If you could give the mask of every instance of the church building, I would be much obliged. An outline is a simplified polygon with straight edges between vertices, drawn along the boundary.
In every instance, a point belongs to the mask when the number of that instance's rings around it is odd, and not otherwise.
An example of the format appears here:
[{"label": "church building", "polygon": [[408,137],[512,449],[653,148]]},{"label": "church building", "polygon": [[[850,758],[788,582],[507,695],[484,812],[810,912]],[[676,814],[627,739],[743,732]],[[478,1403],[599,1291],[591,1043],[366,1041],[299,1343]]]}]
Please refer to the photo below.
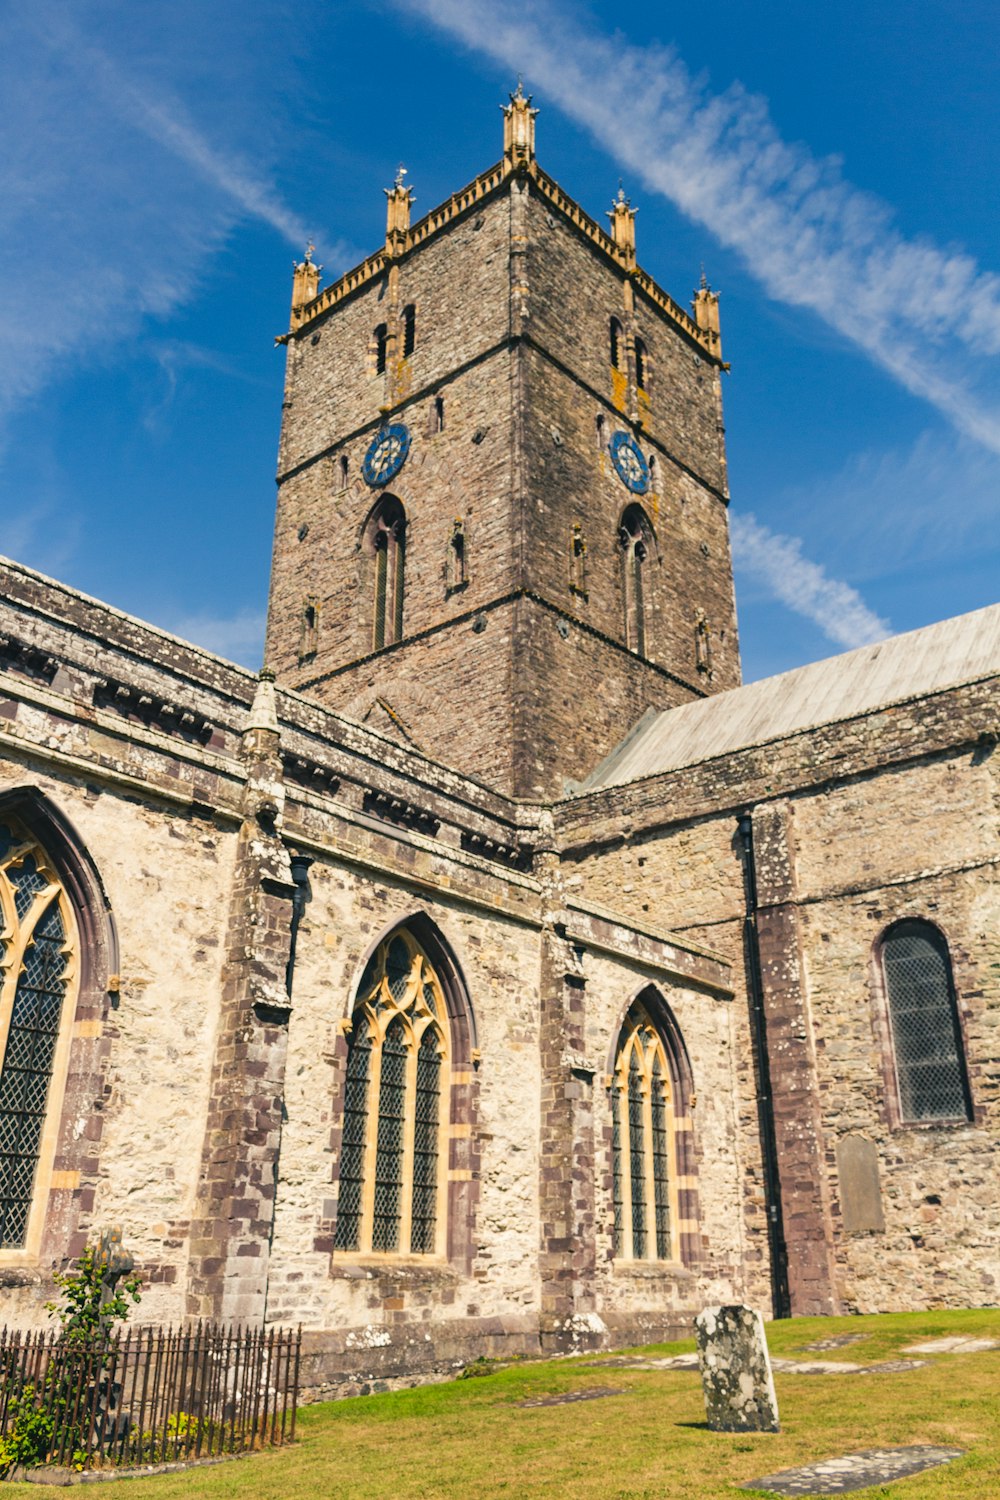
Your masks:
[{"label": "church building", "polygon": [[0,562],[0,1284],[7,1323],[41,1325],[53,1277],[105,1228],[119,1224],[144,1282],[143,1321],[207,1318],[304,1325],[308,1390],[326,1394],[453,1368],[470,1358],[598,1348],[684,1335],[703,1304],[743,1300],[774,1316],[993,1304],[1000,1300],[1000,900],[999,605],[742,687],[730,553],[718,297],[703,283],[688,313],[637,264],[634,211],[620,192],[605,231],[541,167],[535,155],[535,111],[519,89],[504,111],[503,159],[415,224],[403,173],[388,192],[385,245],[325,289],[309,254],[294,274],[264,671],[256,675],[16,564]]}]

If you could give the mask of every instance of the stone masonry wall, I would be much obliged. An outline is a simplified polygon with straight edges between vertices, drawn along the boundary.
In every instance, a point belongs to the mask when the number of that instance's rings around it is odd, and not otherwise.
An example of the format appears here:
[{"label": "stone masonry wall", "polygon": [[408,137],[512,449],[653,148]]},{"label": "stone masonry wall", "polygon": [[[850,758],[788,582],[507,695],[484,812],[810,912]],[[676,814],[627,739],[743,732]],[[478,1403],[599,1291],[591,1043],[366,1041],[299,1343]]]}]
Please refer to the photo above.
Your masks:
[{"label": "stone masonry wall", "polygon": [[[995,1301],[1000,1258],[996,1221],[998,998],[997,753],[982,727],[990,722],[995,685],[982,683],[936,695],[563,805],[556,822],[592,898],[712,944],[738,967],[743,894],[733,837],[737,814],[752,809],[758,865],[759,933],[793,1311],[888,1310],[917,1305],[971,1305]],[[949,941],[976,1115],[970,1124],[902,1127],[896,1121],[892,1059],[873,948],[888,923],[912,915],[937,923]],[[856,1184],[841,1182],[837,1165],[859,1141],[873,1147],[878,1184],[866,1227],[855,1227]],[[753,1135],[750,1036],[740,1021],[743,1070],[740,1084],[741,1138],[749,1144]],[[748,1178],[747,1211],[759,1226],[759,1191]]]}]

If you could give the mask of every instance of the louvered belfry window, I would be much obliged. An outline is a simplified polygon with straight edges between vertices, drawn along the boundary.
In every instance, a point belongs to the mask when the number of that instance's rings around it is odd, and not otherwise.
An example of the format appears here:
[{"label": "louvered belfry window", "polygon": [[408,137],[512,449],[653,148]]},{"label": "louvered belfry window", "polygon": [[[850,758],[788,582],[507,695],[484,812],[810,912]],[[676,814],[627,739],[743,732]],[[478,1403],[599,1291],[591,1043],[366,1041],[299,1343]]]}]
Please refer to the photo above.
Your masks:
[{"label": "louvered belfry window", "polygon": [[369,962],[360,983],[349,1036],[335,1249],[360,1253],[430,1255],[443,1253],[445,1169],[443,1164],[445,1085],[449,1061],[446,1007],[440,983],[427,955],[405,928],[380,945]]},{"label": "louvered belfry window", "polygon": [[676,1258],[672,1218],[673,1099],[671,1075],[662,1038],[644,1008],[638,1003],[632,1006],[620,1036],[612,1087],[612,1151],[614,1216],[613,1239],[615,1257],[625,1260],[670,1260]]},{"label": "louvered belfry window", "polygon": [[947,943],[939,930],[927,921],[907,920],[892,927],[882,940],[881,955],[892,1040],[901,1121],[908,1122],[970,1119],[971,1115],[969,1090]]},{"label": "louvered belfry window", "polygon": [[3,926],[0,935],[0,1056],[0,1250],[25,1247],[50,1101],[52,1077],[64,1010],[76,970],[76,927],[65,893],[45,854],[31,834],[16,821],[0,822],[0,902]]}]

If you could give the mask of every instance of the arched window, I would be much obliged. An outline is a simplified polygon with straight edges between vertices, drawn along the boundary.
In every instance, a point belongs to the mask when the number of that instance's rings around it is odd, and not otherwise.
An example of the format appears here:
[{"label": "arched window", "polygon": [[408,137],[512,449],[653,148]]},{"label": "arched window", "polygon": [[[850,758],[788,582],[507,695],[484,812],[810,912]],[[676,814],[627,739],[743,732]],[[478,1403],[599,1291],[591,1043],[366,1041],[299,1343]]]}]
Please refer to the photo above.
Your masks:
[{"label": "arched window", "polygon": [[641,339],[636,338],[634,344],[635,370],[636,385],[639,390],[645,391],[648,377],[648,356],[645,344]]},{"label": "arched window", "polygon": [[607,449],[606,421],[604,414],[598,414],[595,423],[598,451],[604,451]]},{"label": "arched window", "polygon": [[374,588],[373,649],[378,650],[401,639],[403,631],[405,550],[406,519],[403,505],[394,497],[386,494],[379,502],[368,521],[367,536],[369,547],[374,553]]},{"label": "arched window", "polygon": [[380,944],[366,966],[357,993],[348,1046],[335,1249],[360,1253],[441,1255],[446,1248],[447,1136],[450,1060],[450,1031],[442,983],[423,949],[406,927]]},{"label": "arched window", "polygon": [[388,332],[387,325],[383,323],[377,326],[374,331],[373,336],[375,363],[375,374],[381,374],[385,372],[387,359],[387,346]]},{"label": "arched window", "polygon": [[640,506],[628,506],[622,517],[619,529],[619,544],[622,552],[625,638],[626,647],[640,656],[646,656],[646,613],[643,571],[651,546],[652,532],[649,522]]},{"label": "arched window", "polygon": [[50,1169],[55,1147],[55,1129],[49,1122],[64,1082],[65,1064],[60,1043],[66,1041],[65,1017],[75,991],[79,967],[79,947],[76,921],[66,893],[43,848],[20,821],[4,815],[0,823],[0,909],[3,915],[0,942],[0,1249],[24,1248],[28,1240],[39,1169]]},{"label": "arched window", "polygon": [[434,409],[434,420],[433,431],[440,432],[444,430],[445,405],[443,397],[439,396],[435,398]]},{"label": "arched window", "polygon": [[676,1108],[672,1073],[663,1039],[644,1005],[638,1001],[630,1008],[620,1035],[612,1081],[612,1149],[615,1257],[625,1260],[677,1260],[678,1226],[674,1203],[676,1199],[676,1152],[673,1133]]},{"label": "arched window", "polygon": [[409,357],[413,352],[415,347],[415,306],[411,304],[405,307],[402,312],[403,332],[403,358]]},{"label": "arched window", "polygon": [[622,326],[618,318],[612,317],[610,321],[609,337],[610,353],[610,360],[612,368],[616,370],[621,370],[624,356],[624,339]]},{"label": "arched window", "polygon": [[971,1119],[971,1103],[948,946],[942,933],[929,922],[915,919],[895,923],[881,938],[879,952],[888,1016],[901,1122]]}]

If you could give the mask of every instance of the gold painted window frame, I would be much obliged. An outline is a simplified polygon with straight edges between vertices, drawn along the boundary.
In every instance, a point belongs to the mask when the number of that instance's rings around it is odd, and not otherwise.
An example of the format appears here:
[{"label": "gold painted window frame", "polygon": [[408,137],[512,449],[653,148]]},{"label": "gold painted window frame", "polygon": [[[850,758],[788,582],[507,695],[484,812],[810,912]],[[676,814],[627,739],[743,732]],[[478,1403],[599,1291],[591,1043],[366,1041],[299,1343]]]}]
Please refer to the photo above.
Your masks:
[{"label": "gold painted window frame", "polygon": [[[55,901],[58,905],[63,925],[66,966],[62,977],[64,992],[46,1096],[45,1110],[34,1174],[31,1202],[23,1246],[0,1247],[0,1266],[34,1265],[39,1258],[54,1170],[72,1039],[72,1020],[78,996],[80,968],[78,922],[66,892],[41,842],[15,817],[4,817],[1,822],[12,834],[13,845],[0,864],[0,1073],[5,1061],[17,987],[24,968],[25,957],[38,924]],[[39,873],[48,881],[44,888],[36,892],[24,919],[18,916],[9,871],[22,864],[27,855],[33,855]]]},{"label": "gold painted window frame", "polygon": [[[620,1040],[612,1082],[612,1109],[616,1112],[619,1134],[618,1152],[621,1200],[621,1224],[615,1261],[639,1264],[681,1264],[676,1131],[675,1087],[666,1048],[659,1032],[645,1010],[629,1016],[630,1026]],[[635,1257],[631,1160],[631,1125],[629,1105],[629,1074],[633,1054],[639,1063],[642,1111],[642,1153],[645,1196],[645,1237],[647,1255]],[[655,1163],[653,1124],[653,1088],[661,1086],[666,1130],[666,1156],[669,1224],[669,1255],[662,1258],[657,1252]],[[654,1065],[659,1061],[660,1079],[654,1080]]]},{"label": "gold painted window frame", "polygon": [[[357,996],[351,1018],[352,1029],[363,1014],[370,1039],[358,1249],[337,1248],[333,1254],[339,1259],[386,1262],[404,1260],[423,1264],[446,1258],[450,1138],[451,1039],[444,994],[434,967],[415,938],[405,928],[394,931],[374,951],[375,984]],[[383,1252],[372,1249],[382,1074],[382,1048],[387,1031],[396,1019],[401,1017],[406,1037],[405,1111],[400,1191],[399,1245],[407,1248]],[[439,1037],[439,1109],[437,1125],[437,1160],[434,1244],[432,1251],[411,1251],[412,1236],[418,1052],[425,1032],[433,1026]],[[405,944],[411,961],[405,989],[398,1002],[392,995],[387,974],[389,946],[398,939]],[[433,1007],[426,1000],[425,985],[432,989]]]}]

